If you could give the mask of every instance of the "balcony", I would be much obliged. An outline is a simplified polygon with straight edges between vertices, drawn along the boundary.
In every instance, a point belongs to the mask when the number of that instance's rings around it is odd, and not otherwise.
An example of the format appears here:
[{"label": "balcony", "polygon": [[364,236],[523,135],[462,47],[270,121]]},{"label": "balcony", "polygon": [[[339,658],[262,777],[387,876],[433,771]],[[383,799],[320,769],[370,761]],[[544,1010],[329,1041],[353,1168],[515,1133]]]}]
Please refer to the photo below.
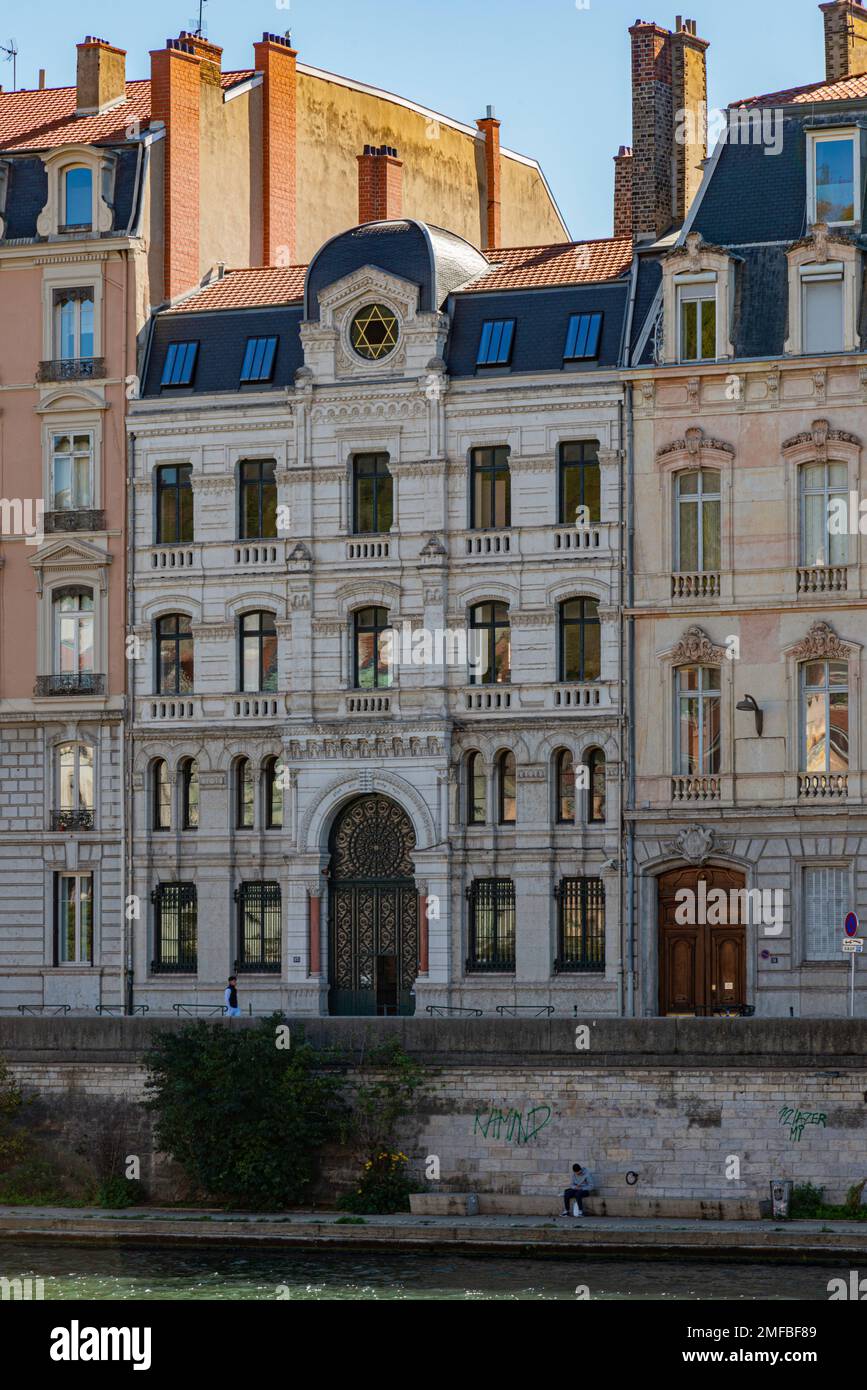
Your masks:
[{"label": "balcony", "polygon": [[718,775],[678,775],[672,777],[671,792],[672,802],[676,804],[704,804],[721,801],[721,779]]},{"label": "balcony", "polygon": [[846,566],[815,566],[813,567],[799,567],[797,573],[797,590],[799,594],[803,593],[813,595],[818,594],[845,593],[848,587],[848,574]]},{"label": "balcony", "polygon": [[390,559],[390,540],[381,538],[349,540],[346,545],[346,559],[356,561],[372,561]]},{"label": "balcony", "polygon": [[48,383],[74,380],[103,379],[106,375],[105,359],[101,357],[92,357],[88,358],[70,358],[43,360],[38,365],[36,379],[38,383]]},{"label": "balcony", "polygon": [[243,567],[258,566],[275,566],[284,559],[284,547],[274,542],[260,541],[255,543],[246,542],[235,544],[233,548],[234,565]]},{"label": "balcony", "polygon": [[679,572],[671,575],[671,595],[673,599],[689,601],[719,598],[721,590],[721,578],[719,573],[709,572]]},{"label": "balcony", "polygon": [[574,526],[558,527],[553,533],[553,546],[556,553],[568,553],[573,556],[591,555],[609,552],[609,539],[608,528],[600,525],[592,525],[581,528]]},{"label": "balcony", "polygon": [[94,829],[94,810],[78,809],[63,809],[58,811],[54,811],[51,816],[51,829],[55,831],[72,831],[81,830],[88,831]]},{"label": "balcony", "polygon": [[53,697],[95,695],[103,695],[105,690],[105,676],[101,674],[87,673],[68,673],[64,674],[38,676],[34,689],[34,695],[38,697]]},{"label": "balcony", "polygon": [[43,529],[46,534],[69,532],[98,532],[106,530],[105,513],[100,509],[77,508],[45,512],[43,519]]},{"label": "balcony", "polygon": [[466,533],[463,538],[463,546],[465,555],[475,557],[502,558],[515,552],[514,538],[509,530],[501,531],[474,531]]},{"label": "balcony", "polygon": [[467,711],[506,711],[511,708],[512,698],[512,690],[492,684],[483,686],[473,687],[464,692],[464,705]]},{"label": "balcony", "polygon": [[258,695],[238,698],[233,701],[233,714],[236,719],[249,719],[276,718],[285,712],[285,702],[282,697]]},{"label": "balcony", "polygon": [[833,803],[848,799],[848,774],[841,773],[811,774],[800,773],[798,777],[798,789],[799,799],[803,801]]},{"label": "balcony", "polygon": [[612,687],[607,683],[561,684],[554,688],[553,701],[554,707],[573,710],[584,709],[613,709]]},{"label": "balcony", "polygon": [[179,697],[175,697],[151,699],[143,703],[142,712],[143,717],[158,721],[185,721],[195,718],[197,713],[195,700]]},{"label": "balcony", "polygon": [[150,569],[155,570],[191,570],[196,564],[199,551],[182,545],[169,546],[152,548],[150,552]]},{"label": "balcony", "polygon": [[346,715],[390,714],[392,706],[392,695],[383,693],[373,693],[369,694],[362,694],[348,695],[346,699]]}]

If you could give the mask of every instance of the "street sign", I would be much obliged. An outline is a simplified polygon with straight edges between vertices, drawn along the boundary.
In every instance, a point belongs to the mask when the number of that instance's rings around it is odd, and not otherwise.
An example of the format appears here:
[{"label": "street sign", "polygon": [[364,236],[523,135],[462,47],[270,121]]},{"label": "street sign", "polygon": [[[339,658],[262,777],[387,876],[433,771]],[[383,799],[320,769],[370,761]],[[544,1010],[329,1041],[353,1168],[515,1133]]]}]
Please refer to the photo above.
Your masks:
[{"label": "street sign", "polygon": [[847,914],[844,925],[844,929],[848,937],[856,937],[859,929],[859,920],[858,916],[854,911]]},{"label": "street sign", "polygon": [[864,941],[863,938],[849,938],[842,941],[842,948],[844,952],[854,954],[863,952]]}]

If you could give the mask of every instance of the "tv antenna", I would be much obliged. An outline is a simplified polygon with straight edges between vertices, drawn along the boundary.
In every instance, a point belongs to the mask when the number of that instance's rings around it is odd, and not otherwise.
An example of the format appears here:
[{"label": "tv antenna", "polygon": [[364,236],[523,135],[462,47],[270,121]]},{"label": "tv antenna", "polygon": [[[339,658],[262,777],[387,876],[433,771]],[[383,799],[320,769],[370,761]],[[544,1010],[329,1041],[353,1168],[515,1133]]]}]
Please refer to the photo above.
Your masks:
[{"label": "tv antenna", "polygon": [[207,27],[204,21],[203,12],[204,6],[208,0],[199,0],[198,13],[198,17],[197,21],[192,19],[188,22],[194,35],[202,38],[206,37],[206,31]]},{"label": "tv antenna", "polygon": [[0,50],[6,57],[7,61],[12,61],[13,67],[13,76],[12,91],[17,90],[17,56],[19,51],[14,39],[10,39],[8,46],[0,44]]}]

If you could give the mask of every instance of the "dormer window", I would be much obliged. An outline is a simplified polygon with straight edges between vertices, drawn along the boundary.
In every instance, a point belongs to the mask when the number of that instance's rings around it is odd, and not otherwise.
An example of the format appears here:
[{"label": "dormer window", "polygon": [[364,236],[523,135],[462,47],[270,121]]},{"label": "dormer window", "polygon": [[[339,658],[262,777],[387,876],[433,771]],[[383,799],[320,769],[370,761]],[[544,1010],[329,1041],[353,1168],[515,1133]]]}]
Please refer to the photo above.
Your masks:
[{"label": "dormer window", "polygon": [[510,362],[514,337],[515,319],[487,321],[482,326],[477,357],[477,366],[507,366]]},{"label": "dormer window", "polygon": [[829,230],[828,224],[816,223],[808,235],[794,243],[786,253],[789,267],[789,331],[785,346],[786,354],[816,354],[850,352],[859,349],[860,337],[858,319],[861,272],[861,253],[851,233]]},{"label": "dormer window", "polygon": [[860,170],[859,143],[854,132],[811,133],[810,138],[809,181],[809,221],[832,225],[851,225],[860,219]]},{"label": "dormer window", "polygon": [[564,351],[564,361],[568,362],[594,359],[598,357],[602,323],[602,313],[585,313],[571,316],[568,326]]},{"label": "dormer window", "polygon": [[170,344],[167,350],[161,380],[161,387],[189,386],[192,382],[199,342],[179,342]]},{"label": "dormer window", "polygon": [[82,230],[91,229],[93,224],[93,174],[91,169],[80,166],[75,166],[64,171],[62,176],[63,184],[63,206],[61,231]]},{"label": "dormer window", "polygon": [[717,357],[717,291],[716,274],[708,273],[679,280],[677,286],[678,308],[678,359],[683,362],[713,360]]}]

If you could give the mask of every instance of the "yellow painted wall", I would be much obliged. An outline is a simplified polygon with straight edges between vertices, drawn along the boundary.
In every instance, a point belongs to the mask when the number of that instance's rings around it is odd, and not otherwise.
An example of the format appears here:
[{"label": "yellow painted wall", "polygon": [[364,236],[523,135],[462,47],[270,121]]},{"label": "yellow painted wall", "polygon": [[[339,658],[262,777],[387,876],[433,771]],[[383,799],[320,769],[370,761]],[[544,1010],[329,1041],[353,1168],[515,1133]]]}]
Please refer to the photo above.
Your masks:
[{"label": "yellow painted wall", "polygon": [[252,103],[248,92],[224,103],[221,87],[202,81],[201,88],[200,142],[200,271],[202,275],[219,260],[229,267],[261,263],[262,222],[261,215],[261,89],[255,89]]}]

